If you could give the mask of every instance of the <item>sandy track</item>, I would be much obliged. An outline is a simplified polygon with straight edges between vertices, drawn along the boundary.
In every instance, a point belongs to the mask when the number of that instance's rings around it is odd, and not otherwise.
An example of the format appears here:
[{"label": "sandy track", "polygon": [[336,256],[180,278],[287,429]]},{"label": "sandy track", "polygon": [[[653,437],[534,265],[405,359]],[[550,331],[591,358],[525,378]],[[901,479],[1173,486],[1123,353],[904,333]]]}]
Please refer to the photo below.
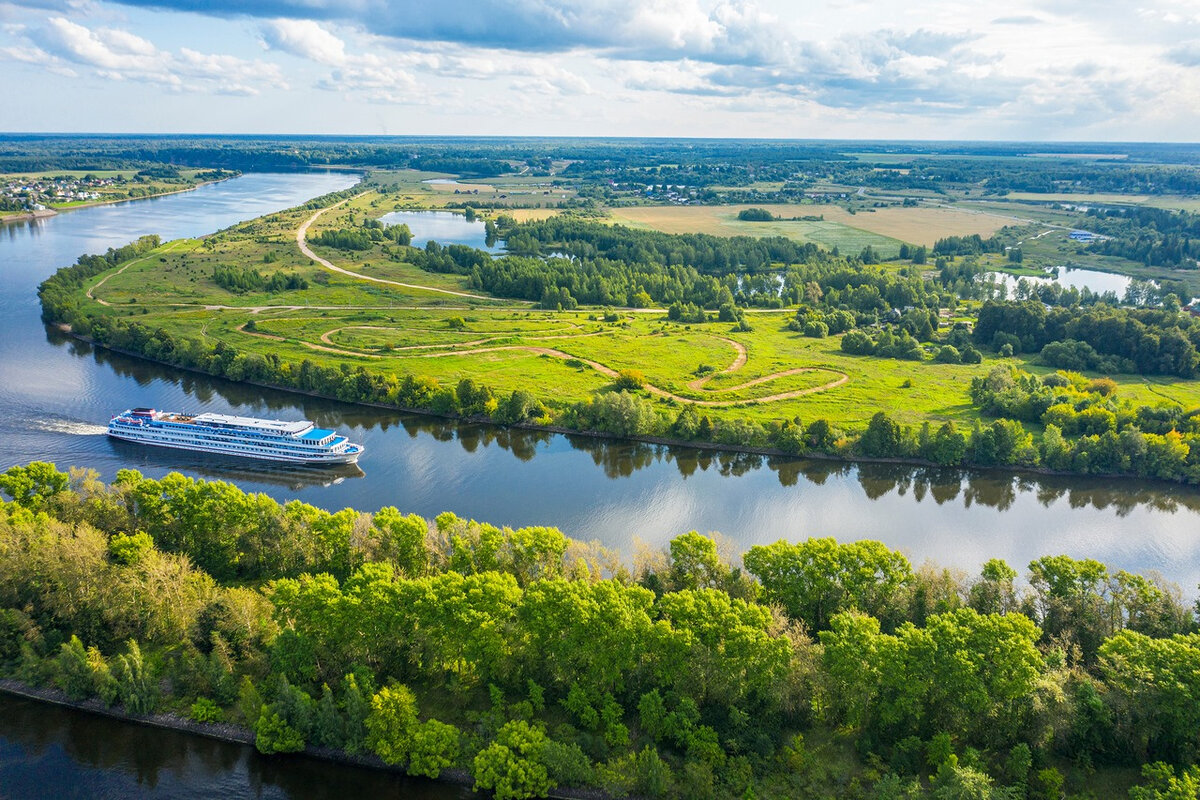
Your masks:
[{"label": "sandy track", "polygon": [[[745,346],[739,342],[723,337],[715,337],[733,346],[737,354],[733,363],[728,367],[722,370],[689,382],[686,387],[697,392],[713,378],[718,375],[732,373],[741,369],[748,362],[748,352]],[[743,387],[732,387],[729,391]]]},{"label": "sandy track", "polygon": [[296,234],[296,241],[299,248],[304,255],[332,271],[366,281],[405,288],[426,291],[477,300],[494,301],[495,298],[457,291],[406,283],[369,276],[342,268],[315,254],[307,245],[306,236],[308,228],[324,213],[362,195],[361,194],[317,211],[298,228]]},{"label": "sandy track", "polygon": [[[121,274],[130,267],[131,267],[149,260],[152,256],[162,254],[155,250],[150,254],[142,258],[129,262],[113,273],[107,275],[88,289],[85,295],[90,299],[104,306],[112,306],[109,302],[94,296],[94,291],[98,289],[111,278]],[[178,242],[174,242],[162,253],[171,251],[177,246]]]},{"label": "sandy track", "polygon": [[[814,387],[786,392],[759,398],[722,401],[714,400],[699,400],[678,395],[650,384],[644,387],[650,394],[678,402],[707,407],[729,407],[741,404],[760,404],[799,397],[832,389],[849,381],[849,375],[824,368],[797,368],[750,381],[745,386],[755,385],[788,375],[810,372],[825,371],[837,374],[838,378],[825,384]],[[552,348],[515,345],[461,350],[445,353],[431,353],[412,356],[418,358],[434,358],[452,355],[465,355],[506,351],[523,351],[568,360],[575,360],[587,365],[599,373],[609,377],[617,377],[619,372],[601,363],[560,351]],[[732,391],[742,387],[734,387],[725,391]]]}]

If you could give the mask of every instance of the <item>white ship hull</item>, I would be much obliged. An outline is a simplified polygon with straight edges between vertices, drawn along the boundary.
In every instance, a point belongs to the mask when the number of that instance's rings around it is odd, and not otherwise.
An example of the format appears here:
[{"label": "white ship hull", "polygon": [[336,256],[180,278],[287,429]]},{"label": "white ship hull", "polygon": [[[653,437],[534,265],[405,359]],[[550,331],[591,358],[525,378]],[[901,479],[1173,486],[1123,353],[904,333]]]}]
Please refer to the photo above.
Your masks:
[{"label": "white ship hull", "polygon": [[175,449],[235,456],[254,459],[299,464],[356,464],[361,451],[345,454],[336,454],[313,456],[290,456],[282,454],[265,452],[261,453],[243,452],[230,447],[223,447],[213,444],[188,444],[166,441],[159,441],[127,435],[109,430],[107,434],[113,438],[131,442]]},{"label": "white ship hull", "polygon": [[139,444],[283,463],[317,465],[335,465],[356,463],[364,448],[331,430],[317,428],[309,421],[288,422],[213,414],[189,415],[138,408],[114,416],[108,427],[108,435],[114,438]]}]

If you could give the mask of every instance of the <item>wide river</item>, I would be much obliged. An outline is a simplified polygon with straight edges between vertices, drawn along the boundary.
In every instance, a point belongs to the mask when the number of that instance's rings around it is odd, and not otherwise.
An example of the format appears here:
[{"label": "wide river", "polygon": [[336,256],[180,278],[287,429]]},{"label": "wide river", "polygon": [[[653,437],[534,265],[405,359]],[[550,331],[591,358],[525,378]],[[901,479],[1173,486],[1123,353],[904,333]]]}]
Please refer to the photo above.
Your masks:
[{"label": "wide river", "polygon": [[[1200,574],[1200,491],[1174,486],[775,459],[466,426],[241,386],[106,353],[48,331],[39,321],[36,285],[83,252],[100,252],[151,232],[168,239],[207,233],[353,184],[353,175],[323,174],[253,174],[170,197],[83,209],[36,222],[0,225],[0,469],[37,459],[97,468],[106,479],[128,466],[156,476],[172,470],[231,481],[283,500],[297,498],[326,508],[394,506],[430,517],[444,510],[502,525],[555,524],[573,537],[598,540],[631,556],[639,542],[657,546],[690,529],[721,532],[739,549],[776,540],[828,534],[842,540],[873,537],[902,550],[916,563],[928,560],[974,572],[987,557],[1003,557],[1020,570],[1037,555],[1063,553],[1097,558],[1118,569],[1160,571],[1193,597]],[[453,798],[459,790],[297,760],[259,760],[252,751],[0,698],[0,796],[323,797],[353,784],[366,793]],[[112,442],[102,432],[110,414],[133,405],[287,418],[308,418],[343,431],[367,446],[359,469],[324,470],[276,468]],[[455,219],[438,219],[438,235],[482,239],[481,225],[452,230]],[[420,239],[421,219],[406,220]]]}]

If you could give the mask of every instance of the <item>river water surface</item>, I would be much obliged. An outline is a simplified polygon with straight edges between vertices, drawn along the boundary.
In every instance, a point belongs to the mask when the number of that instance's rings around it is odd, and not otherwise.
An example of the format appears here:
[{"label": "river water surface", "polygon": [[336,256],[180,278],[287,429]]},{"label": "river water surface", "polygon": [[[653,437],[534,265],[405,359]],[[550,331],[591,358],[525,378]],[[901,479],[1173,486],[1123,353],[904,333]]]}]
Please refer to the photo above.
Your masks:
[{"label": "river water surface", "polygon": [[[392,506],[431,517],[444,510],[505,525],[554,524],[575,538],[596,539],[631,556],[638,541],[660,546],[685,530],[721,531],[737,550],[759,543],[825,534],[843,540],[871,537],[903,550],[917,563],[927,559],[973,572],[989,557],[1003,557],[1020,570],[1037,555],[1061,553],[1097,558],[1118,569],[1160,571],[1193,595],[1200,576],[1200,492],[1183,487],[1071,479],[776,459],[467,426],[243,386],[106,353],[47,330],[40,322],[35,286],[83,252],[100,252],[151,232],[167,239],[199,235],[348,186],[354,177],[336,174],[253,174],[170,197],[77,210],[35,222],[0,226],[0,469],[38,459],[97,468],[107,480],[127,466],[157,477],[171,470],[232,481],[283,500],[297,498],[327,508]],[[389,795],[454,797],[459,790],[396,783],[394,778],[293,760],[260,760],[248,750],[0,698],[0,797],[316,797]],[[108,441],[103,432],[110,414],[133,405],[310,420],[344,431],[367,446],[359,468],[328,470],[281,468]],[[438,237],[478,237],[478,226],[450,231],[455,218],[437,217]],[[406,217],[416,237],[428,236],[417,217]]]}]

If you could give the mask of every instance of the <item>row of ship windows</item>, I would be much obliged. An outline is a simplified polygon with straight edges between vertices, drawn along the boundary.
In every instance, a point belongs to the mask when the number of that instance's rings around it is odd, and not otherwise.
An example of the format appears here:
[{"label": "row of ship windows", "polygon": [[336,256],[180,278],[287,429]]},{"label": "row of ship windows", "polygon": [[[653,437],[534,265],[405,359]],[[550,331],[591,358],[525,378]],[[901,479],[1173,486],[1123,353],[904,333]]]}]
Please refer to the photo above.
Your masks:
[{"label": "row of ship windows", "polygon": [[[233,449],[270,452],[272,450],[295,450],[299,452],[310,452],[318,448],[307,448],[283,443],[250,447],[235,445],[224,439],[212,437],[196,436],[187,439],[151,432],[137,431],[143,436],[154,440],[187,443],[195,442],[202,443],[210,443]],[[321,448],[320,451],[324,451],[328,448]]]},{"label": "row of ship windows", "polygon": [[[236,435],[241,436],[272,439],[273,440],[291,438],[290,435],[282,434],[261,433],[257,432],[236,430]],[[171,423],[160,423],[160,429],[165,429],[178,428],[180,432],[193,433],[201,433],[201,431],[197,431],[194,426],[178,425]],[[140,429],[147,427],[139,423],[126,423],[120,420],[118,424],[127,424],[132,425]],[[326,437],[321,440],[314,440],[322,443],[328,441],[335,437]],[[216,434],[222,434],[225,432],[219,429],[213,429]]]},{"label": "row of ship windows", "polygon": [[[235,445],[219,442],[217,443],[222,449],[229,450],[236,450],[257,453],[268,453],[277,452],[265,448],[242,446]],[[163,440],[162,437],[151,437],[156,439]],[[320,455],[318,454],[309,454],[312,455]],[[168,439],[166,441],[173,441]]]}]

